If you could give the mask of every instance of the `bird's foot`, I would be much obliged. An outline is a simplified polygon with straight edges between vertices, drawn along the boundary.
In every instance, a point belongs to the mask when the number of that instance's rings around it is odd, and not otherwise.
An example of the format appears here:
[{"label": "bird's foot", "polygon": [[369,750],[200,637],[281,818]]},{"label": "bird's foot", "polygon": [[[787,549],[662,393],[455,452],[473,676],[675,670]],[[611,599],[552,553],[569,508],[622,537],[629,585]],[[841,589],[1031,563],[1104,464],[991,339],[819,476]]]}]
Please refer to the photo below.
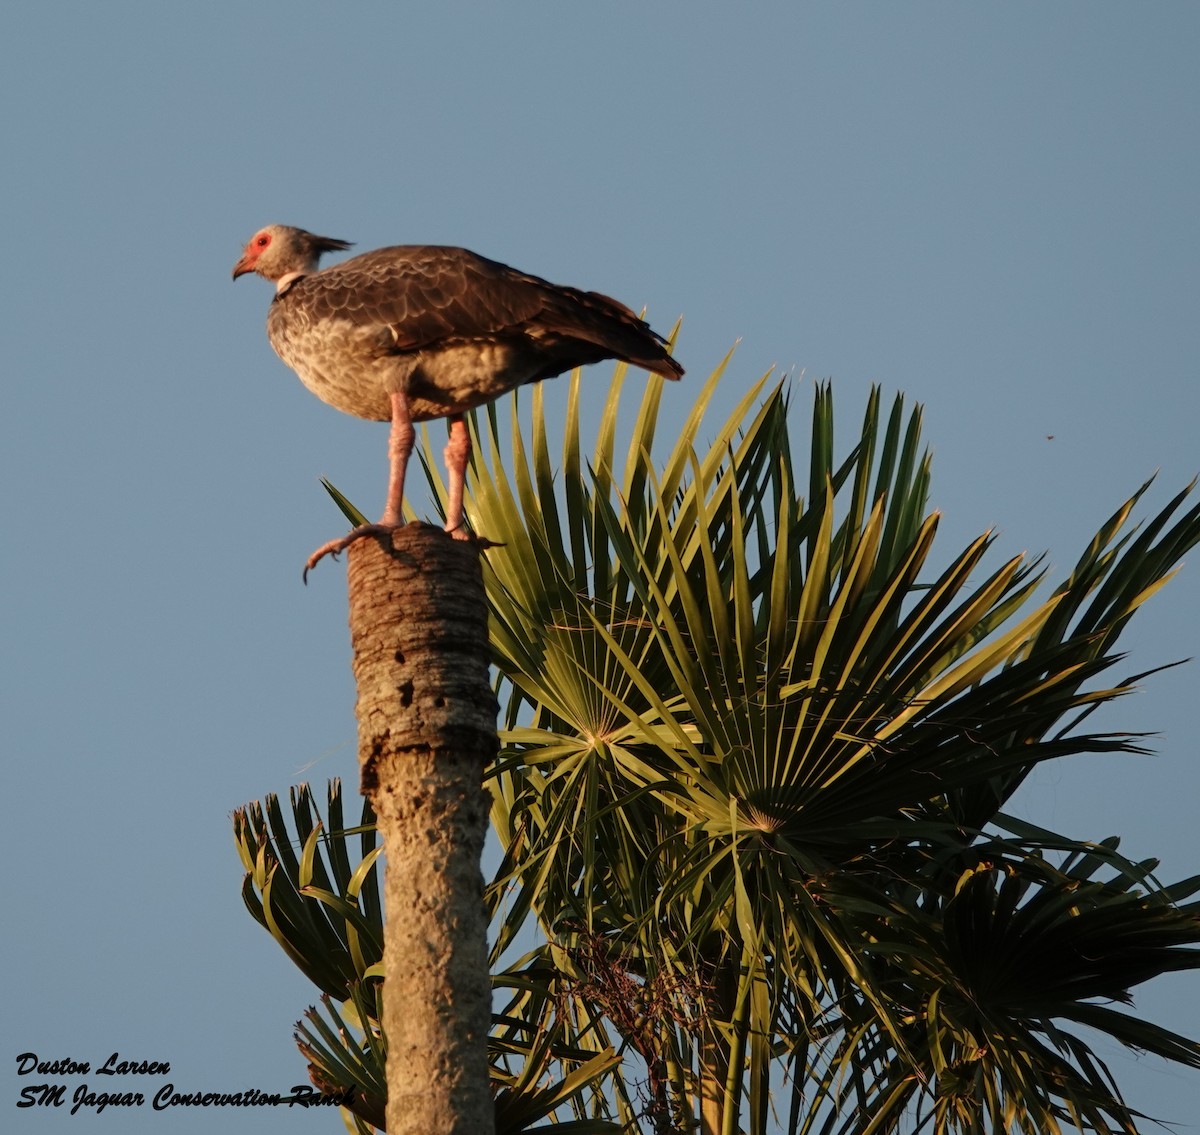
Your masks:
[{"label": "bird's foot", "polygon": [[[392,535],[405,525],[380,523],[359,526],[344,536],[328,542],[319,548],[308,558],[303,573],[303,579],[306,584],[308,574],[325,556],[331,556],[336,559],[340,553],[357,540],[367,536],[386,537],[390,543]],[[455,540],[472,541],[482,550],[503,545],[482,537],[475,536],[462,525],[454,529],[446,529],[446,534]]]},{"label": "bird's foot", "polygon": [[453,539],[461,541],[469,541],[473,543],[482,551],[492,547],[503,547],[502,543],[493,541],[473,533],[461,523],[453,527],[444,526],[444,531]]},{"label": "bird's foot", "polygon": [[380,523],[359,526],[344,536],[324,544],[311,555],[306,562],[302,578],[306,584],[308,574],[322,558],[329,555],[335,558],[352,543],[361,538],[368,536],[387,537],[390,542],[391,535],[402,525],[392,525]]}]

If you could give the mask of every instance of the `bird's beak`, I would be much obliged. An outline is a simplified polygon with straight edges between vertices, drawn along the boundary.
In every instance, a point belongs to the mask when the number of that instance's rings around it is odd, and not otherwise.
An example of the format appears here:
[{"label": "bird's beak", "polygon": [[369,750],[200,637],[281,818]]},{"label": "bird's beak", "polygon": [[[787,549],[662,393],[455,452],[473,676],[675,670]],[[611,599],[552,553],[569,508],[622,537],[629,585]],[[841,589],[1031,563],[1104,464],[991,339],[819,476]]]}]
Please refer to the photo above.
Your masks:
[{"label": "bird's beak", "polygon": [[232,279],[235,280],[240,276],[254,271],[251,259],[249,254],[244,254],[235,265],[232,272]]}]

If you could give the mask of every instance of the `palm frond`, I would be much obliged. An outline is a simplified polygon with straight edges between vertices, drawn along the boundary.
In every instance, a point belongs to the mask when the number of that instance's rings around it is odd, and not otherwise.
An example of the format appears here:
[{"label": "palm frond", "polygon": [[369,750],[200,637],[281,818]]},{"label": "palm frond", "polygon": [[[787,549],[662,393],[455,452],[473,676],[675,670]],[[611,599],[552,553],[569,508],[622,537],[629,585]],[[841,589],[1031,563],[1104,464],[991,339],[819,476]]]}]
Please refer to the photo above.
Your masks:
[{"label": "palm frond", "polygon": [[[556,432],[540,386],[513,402],[509,424],[494,405],[475,417],[466,509],[471,528],[492,542],[484,561],[505,746],[488,774],[503,860],[487,895],[494,923],[493,972],[506,1000],[493,1025],[493,1071],[507,1123],[567,1122],[582,1130],[673,1130],[717,1109],[725,1131],[767,1132],[775,1103],[787,1098],[788,1129],[806,1135],[942,1132],[1136,1131],[1136,1117],[1079,1026],[1186,1065],[1200,1066],[1196,1042],[1111,1007],[1157,973],[1197,968],[1197,884],[1164,885],[1110,842],[1087,844],[1039,829],[1003,811],[1032,767],[1071,754],[1142,751],[1141,737],[1082,729],[1085,720],[1147,676],[1111,677],[1123,628],[1200,539],[1200,505],[1185,506],[1191,486],[1139,527],[1130,527],[1145,485],[1106,521],[1065,580],[1045,593],[1043,567],[1020,556],[989,567],[995,537],[986,532],[949,556],[935,550],[939,516],[928,509],[931,467],[919,408],[870,392],[858,437],[839,458],[831,386],[816,385],[805,458],[792,454],[789,386],[764,374],[719,422],[708,421],[729,359],[723,360],[663,437],[663,380],[652,377],[628,416],[619,366],[595,416],[576,373]],[[345,1008],[379,950],[371,846],[352,863],[339,816],[325,827],[302,795],[292,840],[276,800],[237,820],[249,908],[313,980]],[[445,496],[427,432],[421,457],[435,495]],[[617,422],[629,420],[627,452],[619,453]]]}]

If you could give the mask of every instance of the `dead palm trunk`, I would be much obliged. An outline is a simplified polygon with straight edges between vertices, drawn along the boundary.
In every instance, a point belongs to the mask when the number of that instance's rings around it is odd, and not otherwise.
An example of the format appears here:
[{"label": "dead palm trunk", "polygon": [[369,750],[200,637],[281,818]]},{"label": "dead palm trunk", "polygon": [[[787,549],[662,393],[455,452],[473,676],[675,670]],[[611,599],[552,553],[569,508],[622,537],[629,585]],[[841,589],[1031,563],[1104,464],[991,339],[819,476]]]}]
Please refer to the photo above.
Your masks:
[{"label": "dead palm trunk", "polygon": [[490,803],[481,783],[484,769],[497,750],[496,703],[488,677],[487,610],[476,543],[452,539],[432,526],[411,525],[396,531],[390,553],[375,539],[360,539],[349,548],[350,623],[357,696],[361,785],[376,811],[386,859],[384,1025],[388,1041],[388,1135],[489,1135],[494,1127],[486,1048],[491,1015],[481,859]]}]

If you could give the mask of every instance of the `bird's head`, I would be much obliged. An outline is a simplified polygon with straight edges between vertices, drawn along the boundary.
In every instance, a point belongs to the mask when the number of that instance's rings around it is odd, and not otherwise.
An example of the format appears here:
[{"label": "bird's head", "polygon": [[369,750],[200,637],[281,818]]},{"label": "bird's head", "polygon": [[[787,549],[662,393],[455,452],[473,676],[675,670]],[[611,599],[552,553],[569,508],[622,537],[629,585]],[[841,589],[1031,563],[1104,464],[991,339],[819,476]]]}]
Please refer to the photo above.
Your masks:
[{"label": "bird's head", "polygon": [[321,255],[326,252],[347,250],[352,246],[349,242],[320,236],[295,227],[280,225],[269,225],[259,230],[246,244],[241,257],[235,265],[232,274],[233,279],[253,271],[282,287],[293,279],[316,270]]}]

